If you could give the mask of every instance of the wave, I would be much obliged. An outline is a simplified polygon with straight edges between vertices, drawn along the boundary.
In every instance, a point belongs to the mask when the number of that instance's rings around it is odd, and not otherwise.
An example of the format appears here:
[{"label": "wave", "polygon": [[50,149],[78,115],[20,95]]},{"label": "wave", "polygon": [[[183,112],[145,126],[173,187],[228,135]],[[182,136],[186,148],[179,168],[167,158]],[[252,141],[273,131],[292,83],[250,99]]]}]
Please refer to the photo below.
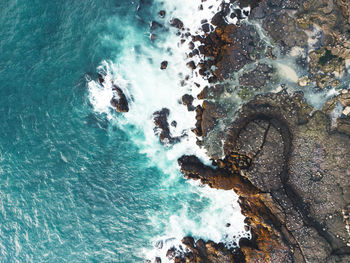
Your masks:
[{"label": "wave", "polygon": [[[197,213],[192,209],[190,204],[184,204],[181,209],[170,214],[163,210],[148,216],[150,221],[155,229],[161,224],[165,224],[162,234],[151,239],[154,248],[144,248],[143,252],[146,258],[151,259],[157,256],[162,257],[162,262],[166,262],[166,250],[172,246],[179,246],[183,237],[190,234],[196,239],[211,240],[215,242],[224,242],[228,248],[236,246],[239,238],[244,236],[249,237],[249,231],[244,230],[244,217],[241,213],[237,200],[237,195],[232,191],[215,190],[197,183],[181,181],[177,159],[185,154],[193,154],[199,157],[205,163],[210,164],[210,160],[203,149],[196,144],[197,139],[191,131],[195,126],[195,111],[189,111],[181,102],[182,95],[190,94],[195,98],[200,91],[198,85],[202,88],[208,84],[207,80],[185,65],[190,61],[187,55],[190,51],[188,41],[181,41],[181,36],[187,33],[194,35],[201,32],[201,21],[210,18],[220,9],[221,1],[210,0],[204,2],[181,0],[174,1],[155,2],[155,6],[158,10],[163,9],[167,11],[161,27],[161,34],[157,32],[157,39],[153,41],[145,37],[149,32],[140,32],[133,24],[120,21],[128,35],[127,39],[118,44],[124,47],[116,60],[103,61],[97,70],[104,78],[103,84],[93,80],[88,81],[90,102],[97,113],[106,115],[110,121],[116,124],[128,134],[133,142],[139,147],[140,152],[146,154],[151,164],[158,167],[166,175],[159,184],[165,186],[170,186],[168,195],[183,195],[185,188],[188,197],[183,199],[185,203],[190,200],[191,195],[197,196],[195,204],[206,208]],[[170,126],[170,132],[173,137],[181,137],[181,140],[173,145],[162,145],[154,130],[153,113],[164,108],[169,109],[169,123],[176,122],[176,125]],[[112,89],[113,84],[118,85],[128,99],[129,105],[129,112],[121,114],[115,113],[110,103],[111,99],[116,95]],[[169,21],[175,18],[180,19],[184,25],[184,31],[171,27]],[[163,61],[168,61],[167,70],[161,70],[160,66]],[[195,99],[193,104],[195,106],[200,103]],[[231,224],[228,228],[227,222]]]}]

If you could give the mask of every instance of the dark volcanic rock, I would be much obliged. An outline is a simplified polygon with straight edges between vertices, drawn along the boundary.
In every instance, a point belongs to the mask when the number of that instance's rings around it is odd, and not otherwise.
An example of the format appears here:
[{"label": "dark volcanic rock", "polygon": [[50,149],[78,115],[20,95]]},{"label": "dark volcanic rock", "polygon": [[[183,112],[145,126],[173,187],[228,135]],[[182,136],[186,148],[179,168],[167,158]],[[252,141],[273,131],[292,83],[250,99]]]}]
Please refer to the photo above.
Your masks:
[{"label": "dark volcanic rock", "polygon": [[159,29],[163,27],[163,25],[155,21],[151,21],[150,25],[150,29],[153,31]]},{"label": "dark volcanic rock", "polygon": [[113,86],[113,90],[117,92],[116,96],[114,95],[110,102],[113,107],[118,111],[116,112],[128,112],[129,110],[128,103],[125,95],[121,89],[118,86],[114,85]]},{"label": "dark volcanic rock", "polygon": [[[244,105],[230,127],[220,134],[210,133],[217,122],[227,114],[220,108],[220,96],[222,92],[215,93],[216,81],[222,81],[238,75],[240,87],[258,89],[278,79],[272,77],[273,69],[266,64],[280,55],[289,56],[300,51],[302,55],[293,59],[309,73],[308,78],[320,88],[336,87],[345,71],[345,61],[350,59],[350,2],[342,0],[271,0],[251,1],[239,0],[241,6],[252,6],[250,18],[259,19],[268,36],[262,41],[256,27],[243,23],[228,26],[224,18],[229,13],[226,4],[210,21],[217,27],[212,32],[206,21],[202,21],[204,34],[191,37],[194,43],[189,57],[199,55],[202,60],[196,65],[190,67],[211,82],[213,86],[207,86],[198,94],[197,99],[205,99],[202,106],[196,108],[196,127],[194,131],[197,136],[203,136],[203,146],[210,148],[208,137],[213,141],[221,141],[225,137],[225,159],[213,159],[216,169],[205,165],[193,156],[184,156],[178,160],[185,177],[200,181],[213,187],[228,190],[233,189],[240,197],[239,202],[252,234],[252,240],[241,240],[239,250],[232,254],[233,258],[224,260],[235,260],[235,255],[240,255],[239,262],[316,262],[350,262],[350,122],[347,113],[336,119],[332,127],[329,115],[337,104],[349,106],[349,100],[346,95],[327,106],[327,114],[312,108],[305,101],[302,93],[289,94],[285,91],[256,96]],[[182,241],[190,251],[177,257],[178,262],[217,262],[209,256],[207,245],[202,239],[196,242],[189,237]],[[242,17],[241,11],[235,10],[231,17]],[[241,73],[245,68],[251,68],[253,62],[257,64],[255,69]],[[314,30],[313,44],[310,38],[310,30]],[[268,62],[256,63],[261,57]]]},{"label": "dark volcanic rock", "polygon": [[163,70],[165,70],[167,68],[168,64],[168,62],[167,61],[163,61],[162,63],[161,61],[161,67],[159,67]]},{"label": "dark volcanic rock", "polygon": [[170,144],[178,142],[180,138],[175,137],[175,138],[171,136],[170,130],[169,127],[168,118],[170,113],[169,109],[165,108],[164,108],[159,111],[157,111],[153,114],[154,118],[154,122],[156,126],[155,131],[159,136],[160,140],[163,144]]},{"label": "dark volcanic rock", "polygon": [[218,54],[216,66],[217,67],[214,74],[219,80],[228,78],[230,73],[234,72],[239,70],[249,63],[250,63],[257,58],[252,55],[254,54],[259,54],[259,50],[263,49],[263,44],[260,39],[259,36],[253,27],[248,25],[243,25],[234,30],[230,30],[225,29],[221,34],[221,38],[222,37],[226,44],[222,47],[219,54]]}]

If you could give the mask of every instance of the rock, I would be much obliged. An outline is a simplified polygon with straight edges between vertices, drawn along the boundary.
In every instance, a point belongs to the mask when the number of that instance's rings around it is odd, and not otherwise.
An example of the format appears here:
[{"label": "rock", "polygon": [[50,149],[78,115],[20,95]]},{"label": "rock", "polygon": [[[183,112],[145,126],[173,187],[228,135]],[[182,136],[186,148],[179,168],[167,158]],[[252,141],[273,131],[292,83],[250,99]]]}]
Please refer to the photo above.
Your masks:
[{"label": "rock", "polygon": [[117,94],[114,95],[110,102],[113,107],[118,111],[116,112],[128,112],[129,110],[128,103],[125,95],[121,89],[118,86],[114,85],[113,86],[113,90],[116,91]]},{"label": "rock", "polygon": [[186,64],[186,65],[193,70],[197,69],[196,68],[196,66],[194,62],[194,61],[191,61]]},{"label": "rock", "polygon": [[221,84],[216,84],[218,85],[207,87],[209,86],[204,87],[204,88],[197,96],[197,98],[201,100],[208,99],[218,99],[220,96],[224,91],[224,86]]},{"label": "rock", "polygon": [[168,118],[170,113],[169,109],[165,108],[164,108],[159,111],[154,112],[153,116],[154,120],[154,123],[156,127],[154,129],[155,133],[159,136],[160,140],[163,144],[172,144],[177,142],[181,139],[177,137],[172,137],[170,131],[169,127]]},{"label": "rock", "polygon": [[172,255],[170,256],[176,255],[174,258],[174,262],[178,262],[195,263],[199,262],[224,263],[230,263],[235,262],[233,253],[225,247],[222,243],[216,244],[211,241],[205,242],[201,239],[194,243],[193,237],[185,237],[182,241],[185,246],[187,247],[188,251],[183,251],[177,250],[173,248],[169,250],[167,254]]},{"label": "rock", "polygon": [[318,87],[323,89],[330,85],[333,83],[337,86],[335,74],[340,75],[345,71],[345,61],[341,58],[332,54],[330,50],[324,47],[311,52],[310,52],[309,56],[310,60],[309,65],[309,70],[311,77],[315,80]]},{"label": "rock", "polygon": [[303,77],[298,79],[298,84],[300,87],[304,87],[309,85],[310,81],[308,77],[309,76],[305,76]]},{"label": "rock", "polygon": [[[327,258],[337,251],[343,251],[344,257],[350,252],[347,243],[349,239],[341,211],[350,204],[350,195],[345,194],[344,189],[350,189],[350,148],[340,146],[350,144],[350,136],[329,132],[330,119],[324,113],[317,111],[310,115],[313,109],[307,105],[301,93],[290,95],[283,91],[277,94],[257,95],[254,99],[243,106],[239,115],[232,124],[225,143],[226,158],[222,161],[224,165],[218,161],[219,169],[208,168],[193,161],[191,166],[181,166],[185,176],[190,177],[188,169],[193,169],[198,172],[192,174],[203,182],[218,188],[223,184],[229,185],[241,196],[240,204],[254,237],[264,236],[262,244],[258,238],[252,241],[259,250],[244,245],[240,248],[247,262],[257,262],[262,259],[273,258],[272,262],[327,262]],[[350,121],[338,118],[337,123],[344,133],[350,132]],[[238,162],[236,157],[230,160],[233,151],[252,160],[246,164]],[[237,184],[227,184],[227,179],[231,176],[242,182],[239,190]],[[244,195],[246,185],[251,193]],[[247,172],[240,172],[243,168]],[[251,194],[260,192],[264,194]],[[317,253],[313,250],[317,247]],[[293,250],[288,249],[293,246]]]},{"label": "rock", "polygon": [[[220,168],[214,169],[210,167],[203,164],[197,157],[192,155],[188,156],[185,155],[178,159],[178,162],[181,168],[181,171],[187,179],[200,180],[203,184],[207,184],[214,188],[229,190],[233,189],[236,191],[245,195],[256,194],[257,190],[252,186],[248,183],[243,186],[245,179],[238,176],[239,170],[233,171],[233,168],[229,167],[229,164],[227,169]],[[241,156],[242,158],[246,157]],[[244,190],[241,188],[244,187]]]},{"label": "rock", "polygon": [[216,124],[216,120],[221,117],[225,117],[225,113],[222,108],[221,108],[216,104],[207,100],[206,99],[203,103],[202,107],[203,109],[201,125],[202,131],[204,136],[213,129]]},{"label": "rock", "polygon": [[190,94],[186,94],[182,96],[182,103],[186,106],[188,107],[186,108],[190,111],[193,111],[195,109],[193,105],[192,104],[194,99],[193,96],[189,95]]},{"label": "rock", "polygon": [[155,21],[151,21],[150,25],[150,29],[153,31],[159,29],[163,27],[163,25]]},{"label": "rock", "polygon": [[197,105],[195,109],[196,115],[196,125],[195,123],[196,128],[192,130],[196,135],[196,136],[200,137],[204,134],[203,133],[201,125],[202,119],[203,109],[199,104],[198,107]]},{"label": "rock", "polygon": [[155,34],[150,34],[150,39],[152,42],[156,40],[157,39],[157,35]]},{"label": "rock", "polygon": [[349,106],[345,107],[345,108],[342,113],[347,116],[349,116],[350,114],[350,106]]},{"label": "rock", "polygon": [[[257,95],[243,105],[228,127],[226,123],[231,118],[221,107],[226,101],[221,91],[215,94],[214,84],[206,87],[198,94],[197,99],[204,99],[203,105],[196,108],[196,123],[195,134],[202,137],[199,144],[209,151],[212,142],[224,141],[224,159],[218,159],[217,155],[211,155],[215,168],[204,165],[196,156],[183,156],[178,161],[184,176],[215,188],[235,191],[240,196],[239,203],[252,235],[251,239],[240,239],[240,249],[230,252],[232,257],[222,257],[220,262],[231,262],[237,258],[243,262],[349,262],[350,252],[350,167],[350,118],[346,116],[349,112],[350,101],[348,93],[343,93],[325,104],[323,111],[315,110],[307,104],[300,91],[289,95],[286,91]],[[280,54],[292,59],[301,67],[308,71],[308,75],[297,80],[300,87],[307,87],[312,81],[318,88],[337,87],[345,71],[345,60],[350,58],[350,4],[343,0],[272,0],[250,1],[240,0],[240,6],[251,6],[250,18],[260,19],[269,41],[261,40],[255,27],[242,23],[228,26],[224,19],[228,12],[228,5],[223,5],[210,21],[217,27],[212,31],[202,20],[204,34],[193,36],[190,57],[199,55],[202,60],[196,66],[199,74],[215,83],[229,79],[238,80],[240,85],[249,89],[258,89],[271,83],[278,85],[273,69],[266,64],[255,62],[262,58],[268,63]],[[183,242],[190,251],[188,255],[182,251],[177,258],[180,262],[217,262],[210,255],[223,253],[214,242],[199,240],[195,242],[188,238]],[[331,126],[330,114],[337,106],[344,107],[342,116],[334,120],[336,125]],[[218,121],[223,125],[222,132],[211,132]],[[238,18],[244,14],[237,10],[231,15]],[[305,55],[293,58],[296,49]],[[317,34],[314,39],[309,38],[312,28]]]},{"label": "rock", "polygon": [[161,70],[165,70],[167,68],[168,64],[168,62],[167,61],[163,61],[162,63],[161,61],[161,68],[160,66]]},{"label": "rock", "polygon": [[161,18],[164,18],[166,14],[166,11],[164,10],[160,10],[159,13],[158,13]]},{"label": "rock", "polygon": [[305,47],[307,43],[307,35],[302,31],[297,28],[295,19],[291,17],[286,13],[275,13],[266,17],[263,23],[263,27],[269,34],[273,39],[275,41],[286,51],[290,50],[293,47],[299,46],[300,47]]},{"label": "rock", "polygon": [[162,262],[160,257],[156,257],[154,262],[157,263],[161,263]]},{"label": "rock", "polygon": [[266,64],[261,64],[259,63],[255,69],[249,72],[244,73],[244,74],[239,77],[239,84],[245,86],[250,87],[254,89],[259,89],[263,87],[271,78],[271,74],[273,71],[272,67]]},{"label": "rock", "polygon": [[337,124],[337,130],[348,135],[350,135],[350,118],[340,118],[336,120]]},{"label": "rock", "polygon": [[184,25],[182,21],[180,19],[176,18],[175,18],[170,21],[170,25],[179,29],[182,29]]},{"label": "rock", "polygon": [[346,92],[348,93],[343,93],[341,94],[339,99],[341,103],[345,106],[350,106],[350,93]]},{"label": "rock", "polygon": [[104,76],[101,74],[99,73],[97,74],[98,78],[98,82],[101,84],[105,83],[104,82]]}]

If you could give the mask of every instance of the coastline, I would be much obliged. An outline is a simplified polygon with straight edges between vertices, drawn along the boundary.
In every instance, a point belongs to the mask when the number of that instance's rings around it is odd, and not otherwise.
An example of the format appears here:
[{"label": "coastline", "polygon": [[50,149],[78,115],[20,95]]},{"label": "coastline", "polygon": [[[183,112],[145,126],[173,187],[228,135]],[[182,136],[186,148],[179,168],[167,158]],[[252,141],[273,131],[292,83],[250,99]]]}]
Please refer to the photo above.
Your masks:
[{"label": "coastline", "polygon": [[[196,144],[206,151],[213,164],[204,164],[193,155],[185,155],[178,160],[181,171],[187,179],[196,180],[213,188],[235,191],[251,237],[240,238],[239,247],[229,248],[223,244],[184,236],[182,248],[172,247],[166,253],[167,260],[177,262],[350,262],[349,203],[350,150],[345,146],[350,144],[350,97],[349,92],[350,30],[350,5],[344,1],[279,1],[261,0],[223,3],[213,17],[201,21],[201,31],[197,34],[186,29],[186,23],[176,17],[169,17],[166,9],[164,16],[179,38],[179,46],[189,46],[184,51],[187,55],[186,66],[192,70],[192,76],[182,78],[183,84],[194,86],[192,94],[183,94],[182,103],[197,121],[192,130],[196,137]],[[154,130],[164,145],[171,147],[189,134],[176,132],[177,123],[170,119],[171,111],[166,108],[160,108],[153,113]],[[117,87],[112,103],[118,112],[127,112],[126,99],[132,97],[124,87]],[[171,70],[171,56],[159,65],[162,70]],[[154,262],[160,262],[161,258],[155,258]],[[105,76],[101,76],[100,85],[104,80]],[[155,40],[156,32],[150,36]]]}]

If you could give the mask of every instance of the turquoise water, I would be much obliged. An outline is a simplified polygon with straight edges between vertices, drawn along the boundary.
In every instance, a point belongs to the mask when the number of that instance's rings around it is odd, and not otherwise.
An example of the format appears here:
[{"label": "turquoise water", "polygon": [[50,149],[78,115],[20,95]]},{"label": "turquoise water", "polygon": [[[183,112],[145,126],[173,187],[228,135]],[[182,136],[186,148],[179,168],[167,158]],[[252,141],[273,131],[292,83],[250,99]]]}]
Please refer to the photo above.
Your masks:
[{"label": "turquoise water", "polygon": [[[165,161],[161,166],[140,147],[139,142],[145,140],[145,135],[130,124],[122,127],[112,119],[123,117],[114,114],[112,118],[95,111],[90,102],[87,78],[96,78],[96,69],[104,59],[117,59],[129,37],[127,27],[133,27],[144,45],[151,45],[148,39],[148,24],[157,9],[145,0],[138,13],[136,2],[125,0],[48,1],[42,0],[29,1],[19,0],[0,3],[0,177],[0,262],[142,262],[158,237],[168,237],[169,233],[179,235],[192,234],[196,237],[211,238],[212,233],[220,242],[222,229],[226,222],[223,218],[214,223],[207,214],[232,215],[221,206],[213,207],[212,203],[218,203],[216,198],[228,199],[226,193],[217,194],[212,190],[190,185],[172,168],[174,161]],[[223,221],[218,230],[206,227],[219,224]],[[162,145],[157,144],[162,154]],[[161,169],[169,165],[170,169]],[[135,48],[141,43],[134,43]]]}]

